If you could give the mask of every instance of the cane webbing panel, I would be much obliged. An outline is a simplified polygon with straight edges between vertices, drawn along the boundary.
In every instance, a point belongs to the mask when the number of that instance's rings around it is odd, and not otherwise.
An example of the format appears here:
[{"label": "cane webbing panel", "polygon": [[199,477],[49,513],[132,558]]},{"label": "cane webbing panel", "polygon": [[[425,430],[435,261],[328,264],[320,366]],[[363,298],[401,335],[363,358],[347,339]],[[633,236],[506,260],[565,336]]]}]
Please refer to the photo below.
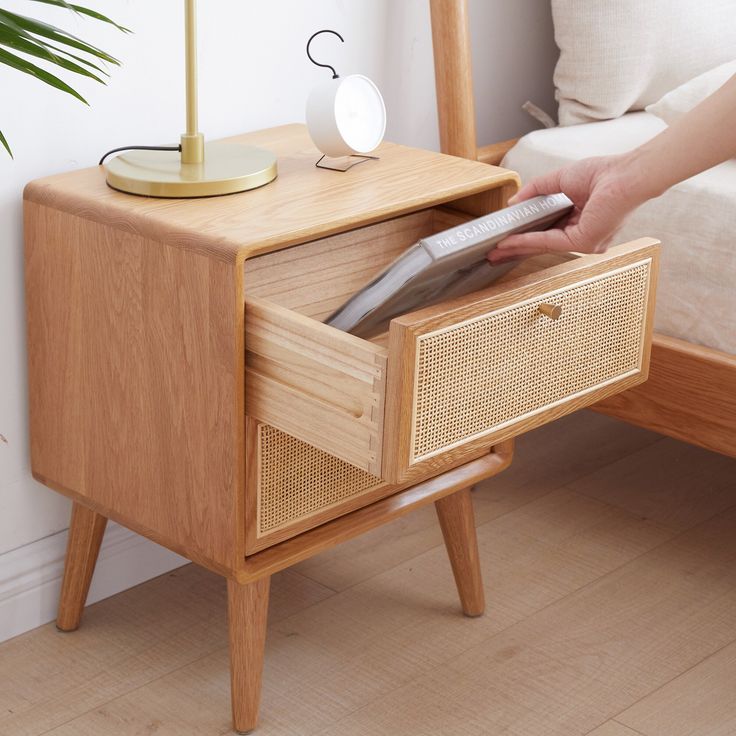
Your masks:
[{"label": "cane webbing panel", "polygon": [[371,490],[382,484],[381,479],[367,472],[271,426],[261,424],[259,428],[260,470],[259,497],[259,534],[267,533],[323,510],[328,507]]},{"label": "cane webbing panel", "polygon": [[[589,389],[639,368],[644,334],[650,265],[648,261],[521,303],[418,338],[413,451],[413,461],[486,433]],[[555,321],[539,313],[539,305],[546,302],[562,306],[562,315]]]}]

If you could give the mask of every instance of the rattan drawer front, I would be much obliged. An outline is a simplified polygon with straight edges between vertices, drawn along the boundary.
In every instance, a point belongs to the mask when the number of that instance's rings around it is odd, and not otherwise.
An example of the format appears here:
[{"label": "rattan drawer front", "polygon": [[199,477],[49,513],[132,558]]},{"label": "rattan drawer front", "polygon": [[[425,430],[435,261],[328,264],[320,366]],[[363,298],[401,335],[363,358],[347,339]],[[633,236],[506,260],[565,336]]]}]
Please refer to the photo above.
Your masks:
[{"label": "rattan drawer front", "polygon": [[[444,452],[460,443],[520,421],[540,411],[612,381],[640,371],[651,260],[591,280],[585,283],[499,310],[418,338],[414,423],[411,461],[416,462],[437,453]],[[546,302],[561,306],[561,316],[555,321],[541,313],[538,307]]]},{"label": "rattan drawer front", "polygon": [[517,435],[647,379],[659,245],[648,238],[611,249],[607,254],[582,257],[453,302],[422,310],[393,320],[390,335],[382,477],[395,484],[462,461],[472,452]]}]

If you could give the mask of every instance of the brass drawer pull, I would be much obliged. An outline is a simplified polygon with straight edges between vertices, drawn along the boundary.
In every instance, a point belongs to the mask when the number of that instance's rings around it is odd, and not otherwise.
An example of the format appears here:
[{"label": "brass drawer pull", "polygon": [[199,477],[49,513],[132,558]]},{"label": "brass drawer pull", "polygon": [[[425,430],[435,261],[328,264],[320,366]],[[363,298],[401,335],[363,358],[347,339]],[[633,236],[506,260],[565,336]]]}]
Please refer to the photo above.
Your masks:
[{"label": "brass drawer pull", "polygon": [[560,318],[562,311],[561,306],[548,303],[543,303],[539,305],[539,311],[546,316],[553,320],[556,320]]}]

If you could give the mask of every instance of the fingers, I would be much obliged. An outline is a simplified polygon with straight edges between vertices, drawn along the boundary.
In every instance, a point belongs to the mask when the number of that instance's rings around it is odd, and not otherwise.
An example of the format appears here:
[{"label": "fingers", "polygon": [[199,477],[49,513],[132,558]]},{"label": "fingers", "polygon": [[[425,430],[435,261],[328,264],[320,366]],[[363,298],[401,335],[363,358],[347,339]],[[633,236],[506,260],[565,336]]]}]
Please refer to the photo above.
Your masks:
[{"label": "fingers", "polygon": [[543,231],[534,231],[512,235],[499,242],[496,248],[488,255],[491,262],[503,256],[524,255],[557,251],[567,252],[579,249],[575,235],[578,229],[574,226],[564,230],[554,229]]},{"label": "fingers", "polygon": [[503,252],[494,251],[488,254],[488,260],[492,266],[496,266],[511,262],[520,261],[532,256],[541,255],[542,251],[532,252],[525,254],[508,255]]},{"label": "fingers", "polygon": [[508,261],[521,259],[546,253],[547,251],[529,247],[521,249],[508,251],[504,250],[504,251],[495,250],[490,252],[487,257],[488,261],[493,265],[499,265]]},{"label": "fingers", "polygon": [[533,179],[522,187],[515,195],[508,199],[508,203],[512,205],[539,195],[550,194],[556,193],[560,191],[560,179],[561,169],[540,176]]}]

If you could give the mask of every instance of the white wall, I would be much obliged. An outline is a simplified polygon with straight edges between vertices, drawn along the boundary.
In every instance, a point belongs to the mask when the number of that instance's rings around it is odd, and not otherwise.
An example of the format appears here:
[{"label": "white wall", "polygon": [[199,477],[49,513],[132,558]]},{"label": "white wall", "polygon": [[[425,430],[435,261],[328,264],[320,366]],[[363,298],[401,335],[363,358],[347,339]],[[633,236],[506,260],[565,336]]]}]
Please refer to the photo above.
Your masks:
[{"label": "white wall", "polygon": [[[545,0],[470,0],[470,18],[478,143],[482,145],[517,137],[540,125],[520,108],[529,99],[556,118],[556,106],[552,76],[558,53],[554,40],[550,4]],[[428,0],[396,0],[390,5],[387,41],[384,91],[390,115],[386,136],[397,142],[438,150],[439,138],[437,129],[431,33],[429,22]]]},{"label": "white wall", "polygon": [[[29,471],[22,275],[21,190],[27,181],[44,175],[94,164],[104,150],[129,143],[176,141],[183,125],[182,22],[181,0],[88,0],[88,4],[136,31],[127,37],[111,29],[26,0],[4,0],[3,6],[15,11],[38,13],[103,47],[125,63],[113,72],[108,87],[80,81],[78,87],[91,103],[90,108],[29,78],[0,66],[0,88],[3,92],[0,126],[14,149],[15,161],[0,153],[0,351],[0,615],[0,641],[52,618],[59,581],[69,510],[68,501],[33,481]],[[389,116],[388,139],[437,149],[437,135],[428,6],[426,0],[281,0],[243,2],[200,2],[200,128],[210,138],[301,120],[308,89],[328,73],[311,65],[304,54],[304,42],[313,31],[326,27],[340,31],[347,41],[344,45],[326,35],[313,47],[315,56],[331,60],[341,74],[360,71],[373,78],[384,91]],[[532,127],[517,107],[528,97],[551,110],[551,76],[554,56],[548,10],[543,0],[476,1],[472,5],[481,142],[510,137]],[[107,536],[91,598],[98,599],[182,563],[180,558],[114,526]],[[536,40],[530,44],[512,36],[528,33]]]}]

